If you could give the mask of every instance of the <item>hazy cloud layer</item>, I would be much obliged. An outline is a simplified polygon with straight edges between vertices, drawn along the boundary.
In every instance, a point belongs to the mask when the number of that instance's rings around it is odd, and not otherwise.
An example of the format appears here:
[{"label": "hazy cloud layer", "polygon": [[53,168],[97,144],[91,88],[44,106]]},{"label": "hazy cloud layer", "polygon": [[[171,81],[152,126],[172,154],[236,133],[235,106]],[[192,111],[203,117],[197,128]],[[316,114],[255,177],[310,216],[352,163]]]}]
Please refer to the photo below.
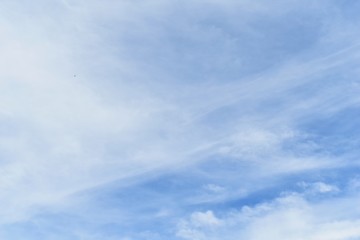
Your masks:
[{"label": "hazy cloud layer", "polygon": [[360,87],[358,65],[360,58],[358,3],[354,1],[249,1],[218,0],[181,1],[145,0],[127,1],[38,0],[34,2],[3,0],[0,5],[0,134],[0,238],[5,239],[147,239],[309,239],[344,240],[360,238],[358,199],[359,179],[359,121]]}]

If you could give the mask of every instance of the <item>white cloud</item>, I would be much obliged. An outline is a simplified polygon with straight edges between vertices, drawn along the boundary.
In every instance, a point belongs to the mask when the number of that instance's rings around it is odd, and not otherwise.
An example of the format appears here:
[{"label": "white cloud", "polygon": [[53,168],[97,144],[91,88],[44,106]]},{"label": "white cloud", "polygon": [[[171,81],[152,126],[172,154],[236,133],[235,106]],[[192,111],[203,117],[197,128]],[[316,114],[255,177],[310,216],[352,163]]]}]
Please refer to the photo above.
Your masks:
[{"label": "white cloud", "polygon": [[[356,239],[360,237],[360,231],[358,227],[360,222],[358,212],[354,213],[357,217],[347,215],[339,218],[339,214],[332,214],[333,208],[338,208],[336,212],[346,211],[352,206],[339,206],[343,200],[350,201],[347,203],[355,204],[359,200],[357,196],[347,197],[344,199],[326,200],[317,203],[307,200],[305,196],[295,193],[291,193],[271,201],[262,203],[252,207],[245,206],[239,211],[228,212],[223,218],[218,219],[222,224],[211,230],[199,228],[193,223],[193,214],[186,224],[178,224],[178,235],[184,239],[188,239],[192,240],[199,239],[229,239],[270,240],[283,239],[298,240],[302,239],[323,240],[327,239],[336,240],[343,240]],[[181,233],[194,233],[195,231],[196,235],[186,234]]]},{"label": "white cloud", "polygon": [[307,190],[309,192],[316,193],[314,194],[321,193],[336,193],[340,191],[338,187],[334,185],[328,184],[321,182],[310,183],[304,182],[300,182],[299,185],[300,186]]},{"label": "white cloud", "polygon": [[212,193],[220,193],[225,191],[227,189],[223,187],[215,184],[208,184],[203,187],[203,188],[208,191]]},{"label": "white cloud", "polygon": [[191,223],[196,226],[200,227],[205,226],[216,226],[221,224],[221,221],[217,218],[215,216],[212,211],[207,211],[205,212],[196,212],[191,215]]},{"label": "white cloud", "polygon": [[203,239],[207,239],[208,236],[203,231],[207,232],[210,231],[210,232],[215,229],[222,224],[222,221],[216,217],[212,211],[208,211],[204,212],[196,212],[192,213],[189,220],[185,220],[181,221],[178,225],[178,229],[179,229],[176,235],[184,239],[197,240]]}]

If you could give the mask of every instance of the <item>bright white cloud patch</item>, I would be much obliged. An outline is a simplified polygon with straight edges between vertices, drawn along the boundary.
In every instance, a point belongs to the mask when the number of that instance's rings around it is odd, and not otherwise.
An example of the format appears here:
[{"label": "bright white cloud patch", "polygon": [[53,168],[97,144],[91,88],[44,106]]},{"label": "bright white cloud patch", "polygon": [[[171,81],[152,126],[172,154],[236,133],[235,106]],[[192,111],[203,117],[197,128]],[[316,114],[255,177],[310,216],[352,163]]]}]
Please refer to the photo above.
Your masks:
[{"label": "bright white cloud patch", "polygon": [[37,0],[33,2],[3,0],[0,4],[0,197],[0,239],[127,239],[285,239],[344,240],[360,238],[359,229],[360,210],[357,206],[359,186],[360,101],[359,74],[359,3],[336,1],[222,1],[171,1],[159,0],[113,1]]},{"label": "bright white cloud patch", "polygon": [[[356,239],[360,237],[359,225],[360,219],[355,217],[358,214],[357,209],[349,219],[333,215],[333,210],[330,208],[335,208],[335,212],[348,211],[351,206],[342,206],[339,204],[346,202],[354,205],[359,200],[357,196],[346,197],[346,199],[338,199],[326,200],[315,203],[307,199],[307,195],[295,193],[290,193],[269,202],[265,202],[252,207],[244,206],[240,209],[229,213],[222,218],[215,218],[213,212],[209,211],[200,213],[196,212],[192,214],[188,220],[182,220],[178,226],[177,234],[182,238],[191,240],[200,239],[230,239],[243,238],[252,240],[271,239],[281,239],[285,238],[294,239]],[[194,216],[202,216],[214,222],[223,224],[200,224],[203,222],[194,220]]]}]

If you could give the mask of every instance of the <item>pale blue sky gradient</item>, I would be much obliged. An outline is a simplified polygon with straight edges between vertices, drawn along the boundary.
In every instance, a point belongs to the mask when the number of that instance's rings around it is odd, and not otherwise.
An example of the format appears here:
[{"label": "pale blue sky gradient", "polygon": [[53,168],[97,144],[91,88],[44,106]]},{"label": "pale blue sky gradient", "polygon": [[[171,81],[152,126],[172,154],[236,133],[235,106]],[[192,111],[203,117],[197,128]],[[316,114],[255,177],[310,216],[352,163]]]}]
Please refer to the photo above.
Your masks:
[{"label": "pale blue sky gradient", "polygon": [[221,240],[245,239],[250,240],[349,240],[360,239],[360,160],[360,16],[360,2],[337,0],[324,1],[292,0],[287,1],[213,0],[180,1],[150,0],[53,0],[19,1],[1,0],[0,5],[0,203],[0,239],[13,240]]}]

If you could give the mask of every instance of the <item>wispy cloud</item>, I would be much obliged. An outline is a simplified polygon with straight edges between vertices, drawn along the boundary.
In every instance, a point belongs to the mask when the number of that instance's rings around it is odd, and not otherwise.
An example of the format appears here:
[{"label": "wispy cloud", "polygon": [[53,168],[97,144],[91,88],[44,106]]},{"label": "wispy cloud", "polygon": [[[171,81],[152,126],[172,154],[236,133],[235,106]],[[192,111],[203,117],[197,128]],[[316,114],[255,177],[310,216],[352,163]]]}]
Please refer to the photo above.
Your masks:
[{"label": "wispy cloud", "polygon": [[0,158],[0,204],[0,237],[7,239],[97,239],[235,239],[305,239],[348,239],[357,237],[358,212],[341,207],[345,212],[331,210],[345,202],[352,204],[356,202],[359,134],[358,128],[359,88],[357,64],[360,58],[358,5],[355,1],[344,5],[337,1],[318,2],[293,0],[289,1],[173,1],[77,1],[71,0],[26,2],[5,0],[0,3]]},{"label": "wispy cloud", "polygon": [[[236,238],[257,239],[277,239],[281,238],[298,239],[354,239],[359,237],[360,233],[357,227],[359,223],[357,208],[351,214],[350,212],[354,205],[358,200],[358,196],[345,194],[341,196],[326,198],[321,201],[314,201],[314,191],[309,196],[309,192],[298,193],[290,192],[268,202],[263,202],[252,207],[244,206],[238,210],[234,210],[220,217],[216,217],[213,212],[207,211],[193,214],[189,220],[182,220],[178,226],[178,236],[184,239],[232,239]],[[193,218],[194,214],[204,216],[211,215],[217,222],[222,224],[214,225],[201,225],[201,221],[195,222]],[[323,191],[325,188],[317,188],[317,197],[320,194],[327,194],[331,191]],[[314,186],[330,186],[318,181]]]}]

